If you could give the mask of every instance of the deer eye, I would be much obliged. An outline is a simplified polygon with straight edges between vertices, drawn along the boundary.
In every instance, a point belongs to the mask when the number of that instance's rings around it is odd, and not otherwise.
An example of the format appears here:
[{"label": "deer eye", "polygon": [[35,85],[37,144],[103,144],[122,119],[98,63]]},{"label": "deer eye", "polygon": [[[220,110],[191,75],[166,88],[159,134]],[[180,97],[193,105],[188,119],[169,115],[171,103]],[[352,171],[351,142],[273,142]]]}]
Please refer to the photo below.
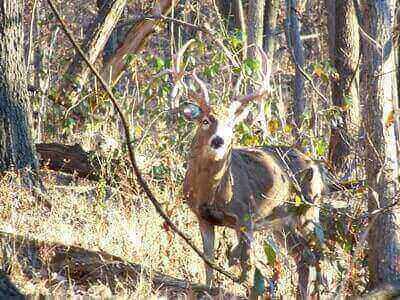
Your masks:
[{"label": "deer eye", "polygon": [[205,119],[203,119],[202,122],[202,128],[205,130],[209,128],[210,122],[209,120]]}]

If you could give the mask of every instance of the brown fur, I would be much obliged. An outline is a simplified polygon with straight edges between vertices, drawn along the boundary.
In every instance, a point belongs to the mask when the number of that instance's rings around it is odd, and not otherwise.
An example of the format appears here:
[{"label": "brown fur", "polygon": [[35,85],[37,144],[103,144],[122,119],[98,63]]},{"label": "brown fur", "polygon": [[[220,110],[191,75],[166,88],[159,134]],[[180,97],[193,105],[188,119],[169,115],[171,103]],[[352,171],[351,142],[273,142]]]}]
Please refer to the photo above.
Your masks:
[{"label": "brown fur", "polygon": [[[293,213],[288,203],[291,199],[291,192],[295,190],[302,193],[307,201],[314,202],[324,193],[326,187],[319,172],[318,164],[299,151],[288,147],[232,148],[230,144],[223,160],[215,160],[210,147],[210,139],[215,133],[220,121],[211,115],[205,114],[199,121],[199,127],[193,140],[188,159],[188,165],[184,183],[184,195],[189,206],[198,218],[203,241],[204,252],[210,259],[214,259],[214,226],[226,226],[232,228],[236,231],[239,241],[238,246],[232,251],[231,262],[240,261],[242,268],[242,279],[246,278],[249,267],[248,263],[250,246],[253,239],[253,231],[268,228],[274,232],[278,240],[289,245],[294,255],[298,258],[300,253],[305,250],[305,239],[295,233],[295,225],[301,229],[308,221],[318,221],[318,209],[314,208],[308,210],[305,214],[300,216]],[[305,267],[305,261],[297,259],[301,285],[307,285],[308,271]],[[212,270],[206,266],[207,284],[212,284]],[[282,233],[282,228],[293,232],[288,242]],[[209,123],[208,127],[203,128],[204,119]],[[306,288],[302,287],[304,293]]]},{"label": "brown fur", "polygon": [[[233,126],[245,117],[244,105],[257,96],[256,94],[245,98],[244,102],[236,101],[232,103],[227,121],[222,121],[214,117],[207,101],[198,101],[201,113],[197,118],[198,128],[192,143],[187,162],[187,169],[183,190],[186,201],[198,219],[203,242],[204,253],[209,259],[214,260],[214,226],[225,226],[236,230],[239,243],[230,256],[230,262],[240,261],[242,269],[242,279],[246,278],[249,267],[249,253],[254,230],[270,229],[282,245],[288,246],[292,255],[296,258],[299,274],[299,286],[303,296],[307,290],[308,274],[307,262],[302,252],[307,251],[305,234],[313,230],[313,222],[318,222],[319,214],[317,207],[312,206],[301,213],[296,212],[290,204],[292,192],[301,193],[306,201],[310,204],[317,202],[321,196],[327,193],[332,185],[327,178],[334,179],[323,164],[312,160],[298,150],[288,147],[232,148]],[[213,276],[212,269],[206,266],[206,274],[207,284],[211,285]],[[204,100],[209,98],[204,84],[197,78],[204,92]]]}]

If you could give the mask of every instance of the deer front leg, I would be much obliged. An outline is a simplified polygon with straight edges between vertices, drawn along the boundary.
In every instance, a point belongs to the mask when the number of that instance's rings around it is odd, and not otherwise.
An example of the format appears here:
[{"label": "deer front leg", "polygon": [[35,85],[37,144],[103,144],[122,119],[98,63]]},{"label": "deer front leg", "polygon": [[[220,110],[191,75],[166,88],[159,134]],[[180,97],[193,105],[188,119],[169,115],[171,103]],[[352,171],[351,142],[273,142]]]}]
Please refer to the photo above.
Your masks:
[{"label": "deer front leg", "polygon": [[[199,224],[201,233],[203,245],[203,250],[205,255],[210,261],[214,261],[214,247],[215,235],[214,226],[206,222],[202,221],[201,220]],[[211,268],[206,264],[205,263],[206,275],[206,283],[210,288],[213,282],[213,269]]]},{"label": "deer front leg", "polygon": [[234,248],[229,255],[229,264],[232,265],[236,264],[240,262],[242,273],[240,278],[242,282],[246,281],[248,276],[247,275],[251,267],[250,263],[250,259],[251,243],[253,238],[253,234],[251,230],[244,232],[238,229],[237,233],[238,241],[238,245],[234,247]]}]

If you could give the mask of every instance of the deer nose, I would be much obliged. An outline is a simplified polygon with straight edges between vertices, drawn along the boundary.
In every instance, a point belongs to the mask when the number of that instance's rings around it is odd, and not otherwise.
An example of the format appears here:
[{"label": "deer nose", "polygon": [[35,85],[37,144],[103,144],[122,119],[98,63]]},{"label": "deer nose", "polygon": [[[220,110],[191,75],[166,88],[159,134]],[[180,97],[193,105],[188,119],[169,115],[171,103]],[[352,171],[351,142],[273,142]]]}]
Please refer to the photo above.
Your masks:
[{"label": "deer nose", "polygon": [[215,149],[217,149],[221,147],[224,143],[224,141],[221,137],[217,136],[215,137],[211,140],[211,147]]}]

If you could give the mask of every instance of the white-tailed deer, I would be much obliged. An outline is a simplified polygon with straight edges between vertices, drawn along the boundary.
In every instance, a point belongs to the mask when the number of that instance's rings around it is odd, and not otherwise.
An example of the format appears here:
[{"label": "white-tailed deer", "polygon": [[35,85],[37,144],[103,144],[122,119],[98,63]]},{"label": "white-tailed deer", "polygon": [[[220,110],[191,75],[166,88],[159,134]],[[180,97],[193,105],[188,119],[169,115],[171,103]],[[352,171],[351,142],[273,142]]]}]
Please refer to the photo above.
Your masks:
[{"label": "white-tailed deer", "polygon": [[[188,120],[197,121],[198,127],[189,152],[183,190],[186,201],[198,219],[203,242],[204,253],[209,259],[214,260],[214,226],[225,226],[235,229],[240,244],[231,252],[231,257],[240,260],[242,271],[242,278],[245,279],[249,268],[249,251],[255,230],[271,229],[279,240],[283,241],[282,228],[292,232],[286,243],[291,253],[296,256],[299,273],[299,286],[305,294],[308,280],[308,268],[304,259],[297,259],[304,249],[305,238],[296,233],[296,225],[302,231],[310,224],[318,221],[319,212],[317,207],[312,205],[304,214],[295,213],[290,203],[293,190],[301,193],[306,202],[316,203],[320,196],[337,189],[335,180],[322,164],[311,159],[299,151],[289,147],[276,147],[234,148],[232,144],[235,125],[247,116],[247,103],[265,96],[266,90],[236,99],[231,103],[227,118],[223,119],[215,116],[210,105],[206,85],[193,72],[193,78],[201,87],[202,95],[195,95],[195,103],[190,103],[185,106],[183,113]],[[209,286],[213,279],[212,269],[206,266],[206,281]]]}]

